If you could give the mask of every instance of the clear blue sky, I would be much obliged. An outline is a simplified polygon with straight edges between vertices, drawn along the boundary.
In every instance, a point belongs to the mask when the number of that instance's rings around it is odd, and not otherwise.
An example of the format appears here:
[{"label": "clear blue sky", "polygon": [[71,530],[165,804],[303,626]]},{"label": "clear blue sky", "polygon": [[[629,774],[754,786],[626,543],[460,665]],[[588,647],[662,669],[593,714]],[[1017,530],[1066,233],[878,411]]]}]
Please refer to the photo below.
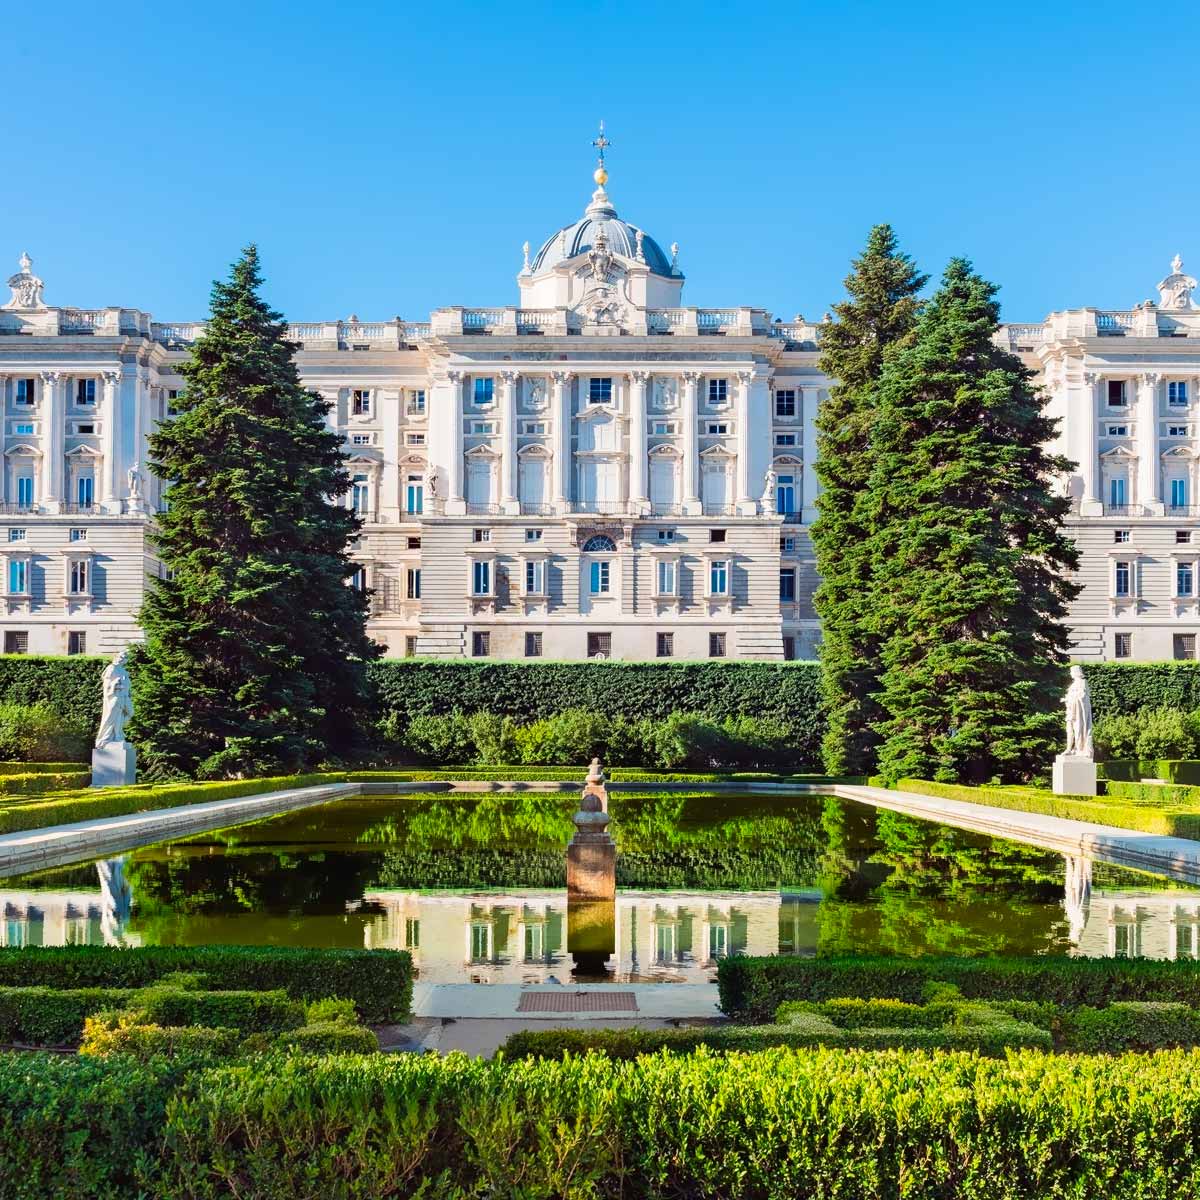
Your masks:
[{"label": "clear blue sky", "polygon": [[1150,297],[1176,251],[1200,275],[1196,6],[1128,3],[952,4],[406,4],[306,3],[99,4],[67,2],[8,4],[2,22],[8,96],[2,140],[7,179],[0,193],[0,279],[27,248],[54,304],[139,306],[165,321],[203,316],[210,282],[250,239],[261,245],[271,299],[294,319],[422,317],[434,306],[514,304],[522,240],[537,244],[581,212],[590,193],[595,123],[603,116],[612,139],[610,192],[620,212],[666,245],[679,241],[687,304],[750,304],[816,318],[841,294],[841,280],[872,223],[890,220],[925,270],[937,273],[950,255],[965,254],[1000,285],[1006,318],[1039,319],[1050,309],[1088,304],[1120,308]]}]

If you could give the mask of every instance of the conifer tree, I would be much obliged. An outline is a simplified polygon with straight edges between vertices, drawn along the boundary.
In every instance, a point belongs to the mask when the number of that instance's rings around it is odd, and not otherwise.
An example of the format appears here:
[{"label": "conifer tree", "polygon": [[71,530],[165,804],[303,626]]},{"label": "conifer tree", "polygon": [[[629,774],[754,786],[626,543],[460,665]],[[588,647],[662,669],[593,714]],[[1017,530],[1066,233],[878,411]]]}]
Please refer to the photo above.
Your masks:
[{"label": "conifer tree", "polygon": [[1043,764],[1058,742],[1068,640],[1063,618],[1077,588],[1067,577],[1077,564],[1076,550],[1061,528],[1069,502],[1052,490],[1052,478],[1071,469],[1070,462],[1045,450],[1057,424],[1044,413],[1045,396],[1032,385],[1033,372],[993,341],[999,314],[994,288],[962,260],[953,260],[919,319],[910,343],[887,356],[878,388],[871,495],[873,583],[870,598],[882,651],[880,772],[891,781],[907,776],[973,782],[1024,779]]},{"label": "conifer tree", "polygon": [[367,596],[346,584],[354,569],[346,550],[361,524],[356,514],[335,502],[350,486],[339,438],[325,427],[326,402],[301,384],[283,319],[261,299],[257,249],[248,247],[226,281],[213,284],[210,320],[182,371],[186,384],[173,417],[150,436],[151,469],[167,483],[167,511],[158,515],[153,540],[168,574],[153,581],[140,617],[147,637],[135,678],[135,736],[150,774],[214,777],[299,769],[347,746],[366,712],[365,667],[379,651],[365,636]]},{"label": "conifer tree", "polygon": [[836,320],[822,329],[820,367],[835,382],[817,413],[816,473],[823,488],[816,501],[819,516],[812,530],[820,582],[814,600],[822,622],[821,673],[827,728],[822,747],[826,770],[832,774],[865,774],[872,768],[877,737],[873,728],[882,716],[873,695],[878,686],[878,646],[870,627],[870,563],[866,502],[872,462],[871,440],[875,405],[874,391],[887,350],[911,333],[920,306],[916,296],[927,280],[900,250],[893,229],[884,223],[871,229],[865,249],[845,281],[848,299],[834,307]]}]

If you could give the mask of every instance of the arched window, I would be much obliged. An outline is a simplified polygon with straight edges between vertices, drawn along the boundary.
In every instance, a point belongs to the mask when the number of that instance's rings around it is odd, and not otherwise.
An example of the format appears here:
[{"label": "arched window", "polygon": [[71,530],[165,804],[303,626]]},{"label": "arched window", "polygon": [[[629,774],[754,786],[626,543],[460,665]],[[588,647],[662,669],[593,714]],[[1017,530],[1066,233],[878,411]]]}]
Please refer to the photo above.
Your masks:
[{"label": "arched window", "polygon": [[616,546],[612,538],[604,535],[596,535],[588,539],[582,548],[584,553],[594,553],[615,552]]}]

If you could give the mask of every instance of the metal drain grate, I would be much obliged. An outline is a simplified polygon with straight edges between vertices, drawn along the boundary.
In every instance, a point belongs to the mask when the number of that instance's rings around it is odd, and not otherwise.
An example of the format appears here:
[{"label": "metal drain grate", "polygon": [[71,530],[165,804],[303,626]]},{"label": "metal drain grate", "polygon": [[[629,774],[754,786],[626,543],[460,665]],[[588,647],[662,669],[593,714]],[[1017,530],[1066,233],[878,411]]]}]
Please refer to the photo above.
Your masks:
[{"label": "metal drain grate", "polygon": [[635,994],[631,992],[591,991],[534,991],[521,993],[517,1011],[521,1013],[580,1013],[603,1012],[638,1012]]}]

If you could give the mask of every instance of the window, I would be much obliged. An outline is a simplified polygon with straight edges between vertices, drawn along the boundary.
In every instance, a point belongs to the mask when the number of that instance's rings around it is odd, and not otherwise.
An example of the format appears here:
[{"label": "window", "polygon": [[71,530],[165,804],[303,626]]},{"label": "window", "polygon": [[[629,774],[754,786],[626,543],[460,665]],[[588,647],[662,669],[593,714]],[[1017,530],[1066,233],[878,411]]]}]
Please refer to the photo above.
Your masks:
[{"label": "window", "polygon": [[1168,425],[1167,430],[1168,437],[1188,437],[1188,425]]},{"label": "window", "polygon": [[672,542],[676,540],[677,534],[677,530],[672,527],[667,528],[660,528],[656,530],[656,537],[659,542]]},{"label": "window", "polygon": [[611,564],[606,560],[598,560],[590,563],[590,591],[592,595],[607,595],[610,591],[610,580]]},{"label": "window", "polygon": [[371,394],[369,390],[365,389],[353,389],[352,394],[352,415],[369,415],[371,411]]},{"label": "window", "polygon": [[710,543],[722,543],[726,541],[726,529],[710,529]]},{"label": "window", "polygon": [[82,655],[87,653],[87,636],[85,631],[68,631],[67,655]]},{"label": "window", "polygon": [[591,377],[589,381],[588,400],[589,404],[610,404],[612,400],[612,377]]},{"label": "window", "polygon": [[174,402],[179,398],[180,392],[178,389],[169,389],[167,392],[166,405],[166,415],[169,417],[176,415],[176,408]]},{"label": "window", "polygon": [[487,596],[491,594],[491,564],[489,560],[474,560],[472,567],[472,586],[473,594],[479,596]]},{"label": "window", "polygon": [[360,565],[355,567],[349,579],[350,585],[353,590],[364,593],[367,589],[366,568]]},{"label": "window", "polygon": [[471,433],[474,435],[492,435],[495,431],[495,425],[493,422],[481,421],[472,422]]},{"label": "window", "polygon": [[1173,657],[1177,660],[1194,660],[1196,656],[1196,634],[1174,634],[1173,639]]},{"label": "window", "polygon": [[26,529],[22,528],[10,528],[8,531],[8,542],[16,542],[25,541],[27,534]]},{"label": "window", "polygon": [[425,433],[407,433],[405,439],[406,446],[424,446],[426,441]]},{"label": "window", "polygon": [[11,595],[27,595],[29,579],[28,561],[24,559],[9,559],[8,590]]},{"label": "window", "polygon": [[545,594],[545,562],[541,559],[528,559],[525,564],[525,594],[532,596],[540,596]]},{"label": "window", "polygon": [[796,393],[794,389],[783,389],[775,391],[775,408],[776,416],[782,418],[794,418],[796,414]]},{"label": "window", "polygon": [[420,415],[425,413],[426,407],[426,395],[424,389],[418,389],[411,392],[407,410],[409,415]]},{"label": "window", "polygon": [[1120,508],[1126,506],[1126,479],[1122,476],[1110,478],[1110,506]]},{"label": "window", "polygon": [[792,568],[782,568],[780,572],[780,601],[786,603],[793,603],[796,598],[796,570]]},{"label": "window", "polygon": [[81,542],[87,540],[87,530],[84,528],[71,528],[69,531],[69,542]]},{"label": "window", "polygon": [[31,508],[34,503],[34,480],[32,475],[16,477],[16,501],[19,508]]},{"label": "window", "polygon": [[490,529],[484,528],[475,528],[472,532],[472,540],[476,543],[485,543],[490,541]]},{"label": "window", "polygon": [[1132,649],[1131,645],[1132,639],[1132,633],[1125,632],[1114,634],[1114,657],[1118,659],[1126,659],[1131,657]]},{"label": "window", "polygon": [[1114,565],[1114,594],[1118,597],[1129,597],[1131,593],[1131,564],[1127,561],[1117,561]]},{"label": "window", "polygon": [[780,537],[780,550],[781,554],[791,554],[795,553],[795,537]]},{"label": "window", "polygon": [[706,433],[711,436],[723,436],[727,434],[729,429],[727,422],[709,422],[706,426]]},{"label": "window", "polygon": [[524,636],[525,657],[541,657],[543,654],[543,635],[539,632],[526,632]]},{"label": "window", "polygon": [[1126,382],[1122,380],[1107,380],[1106,384],[1107,398],[1108,405],[1112,407],[1123,407],[1126,403]]},{"label": "window", "polygon": [[472,633],[472,657],[487,657],[490,653],[490,633],[485,631],[476,631]]},{"label": "window", "polygon": [[36,426],[32,423],[17,423],[14,427],[14,433],[17,435],[34,435]]},{"label": "window", "polygon": [[1119,544],[1124,544],[1129,542],[1130,538],[1130,531],[1126,529],[1116,529],[1114,532],[1114,543]]},{"label": "window", "polygon": [[785,661],[795,661],[797,656],[796,636],[786,635],[782,638],[783,644],[783,653]]},{"label": "window", "polygon": [[21,378],[16,380],[16,404],[34,405],[36,396],[36,386],[34,378]]},{"label": "window", "polygon": [[368,477],[364,474],[355,474],[352,479],[351,498],[351,505],[354,511],[361,514],[367,513],[369,509],[369,488]]},{"label": "window", "polygon": [[1190,544],[1191,540],[1191,530],[1175,530],[1175,544]]},{"label": "window", "polygon": [[710,406],[724,406],[728,399],[728,381],[724,379],[708,379],[708,402]]},{"label": "window", "polygon": [[541,421],[533,422],[526,421],[522,425],[522,432],[527,435],[532,436],[538,436],[545,435],[547,431],[547,424]]},{"label": "window", "polygon": [[24,654],[28,652],[28,631],[5,631],[4,638],[4,654]]},{"label": "window", "polygon": [[678,574],[678,564],[672,559],[662,559],[657,563],[656,580],[656,594],[663,596],[677,596]]},{"label": "window", "polygon": [[587,633],[587,658],[609,658],[611,654],[611,633]]},{"label": "window", "polygon": [[90,508],[94,502],[94,477],[90,474],[78,476],[76,483],[77,487],[77,503],[82,508]]},{"label": "window", "polygon": [[1128,426],[1123,424],[1119,425],[1110,424],[1107,428],[1108,437],[1124,437],[1128,436]]},{"label": "window", "polygon": [[727,560],[713,560],[710,564],[709,572],[710,596],[724,596],[728,594],[729,584],[729,564]]},{"label": "window", "polygon": [[68,575],[68,590],[71,595],[89,595],[89,561],[84,558],[70,560]]},{"label": "window", "polygon": [[414,635],[407,635],[404,640],[404,652],[406,657],[412,657],[416,656],[417,650],[417,637]]},{"label": "window", "polygon": [[77,379],[76,400],[76,405],[94,405],[96,401],[96,381],[92,379]]},{"label": "window", "polygon": [[527,528],[525,531],[525,541],[530,543],[535,542],[541,542],[543,535],[543,530],[540,528]]},{"label": "window", "polygon": [[776,434],[774,440],[775,445],[781,447],[795,447],[797,444],[797,435],[793,433],[786,433],[784,434]]},{"label": "window", "polygon": [[408,568],[406,573],[407,587],[407,598],[411,600],[419,600],[421,597],[421,572],[420,568]]},{"label": "window", "polygon": [[1173,508],[1185,508],[1188,504],[1188,487],[1187,480],[1183,478],[1172,478],[1170,482],[1170,503]]},{"label": "window", "polygon": [[90,435],[95,433],[95,427],[94,423],[79,423],[76,428],[79,435]]},{"label": "window", "polygon": [[421,536],[409,536],[407,539],[407,549],[421,549]]},{"label": "window", "polygon": [[406,512],[411,515],[418,515],[423,513],[423,476],[409,474],[406,480]]},{"label": "window", "polygon": [[661,658],[673,657],[674,649],[673,633],[669,632],[659,632],[656,636],[656,657]]},{"label": "window", "polygon": [[473,401],[476,406],[489,406],[493,403],[494,395],[494,380],[490,377],[478,377],[473,380]]},{"label": "window", "polygon": [[373,444],[374,440],[374,433],[356,433],[351,435],[351,444],[355,446],[368,446]]},{"label": "window", "polygon": [[726,634],[722,632],[720,633],[713,632],[709,634],[709,658],[722,658],[726,656]]},{"label": "window", "polygon": [[1168,381],[1168,403],[1171,405],[1182,406],[1186,406],[1188,402],[1188,384],[1184,381]]},{"label": "window", "polygon": [[1176,594],[1179,597],[1191,597],[1193,593],[1194,571],[1194,565],[1190,562],[1177,562],[1175,576]]},{"label": "window", "polygon": [[605,535],[596,535],[589,538],[585,543],[582,549],[584,553],[608,553],[615,552],[616,545],[612,538]]},{"label": "window", "polygon": [[664,421],[656,421],[652,423],[652,433],[656,436],[667,436],[675,434],[678,428],[676,422]]}]

